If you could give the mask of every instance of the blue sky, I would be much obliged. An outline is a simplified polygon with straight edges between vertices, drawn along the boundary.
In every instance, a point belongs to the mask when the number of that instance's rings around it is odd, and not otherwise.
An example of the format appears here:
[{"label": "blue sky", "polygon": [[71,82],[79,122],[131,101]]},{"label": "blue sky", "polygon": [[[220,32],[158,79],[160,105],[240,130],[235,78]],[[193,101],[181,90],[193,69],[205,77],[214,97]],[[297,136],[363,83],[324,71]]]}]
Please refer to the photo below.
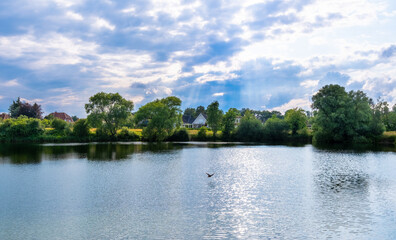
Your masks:
[{"label": "blue sky", "polygon": [[222,109],[247,107],[255,109],[272,109],[284,111],[293,107],[309,108],[312,94],[326,84],[335,83],[343,85],[349,90],[361,89],[374,99],[381,98],[393,104],[396,100],[396,4],[393,0],[301,0],[269,1],[263,0],[223,1],[161,0],[157,1],[141,0],[134,1],[106,0],[4,0],[0,2],[0,112],[7,112],[11,102],[19,96],[24,100],[41,104],[46,114],[55,111],[63,111],[72,115],[85,116],[84,105],[92,95],[100,91],[117,92],[135,102],[135,111],[141,105],[158,98],[174,95],[181,98],[185,107],[207,106],[211,101],[218,100]]}]

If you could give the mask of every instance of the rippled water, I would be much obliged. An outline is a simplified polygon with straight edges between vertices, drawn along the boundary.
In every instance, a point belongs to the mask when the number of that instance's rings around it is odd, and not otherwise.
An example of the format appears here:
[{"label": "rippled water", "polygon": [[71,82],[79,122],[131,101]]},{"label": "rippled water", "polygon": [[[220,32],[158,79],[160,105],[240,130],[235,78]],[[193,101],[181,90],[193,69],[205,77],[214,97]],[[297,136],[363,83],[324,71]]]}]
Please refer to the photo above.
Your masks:
[{"label": "rippled water", "polygon": [[[394,152],[318,150],[310,145],[299,147],[275,146],[183,144],[149,145],[136,143],[132,144],[46,145],[0,145],[0,239],[328,239],[396,239],[396,157]],[[209,179],[204,172],[216,173]]]}]

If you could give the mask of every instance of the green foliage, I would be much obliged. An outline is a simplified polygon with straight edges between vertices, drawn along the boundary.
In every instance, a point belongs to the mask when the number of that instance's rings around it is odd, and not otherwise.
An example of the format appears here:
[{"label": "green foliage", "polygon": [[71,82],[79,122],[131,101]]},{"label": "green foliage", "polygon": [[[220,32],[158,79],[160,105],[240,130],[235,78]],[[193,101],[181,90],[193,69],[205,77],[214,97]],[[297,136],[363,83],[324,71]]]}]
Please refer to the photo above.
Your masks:
[{"label": "green foliage", "polygon": [[148,121],[147,127],[143,128],[143,132],[142,133],[145,140],[152,141],[163,141],[172,134],[173,130],[181,125],[181,100],[176,97],[172,96],[162,99],[158,100],[158,99],[143,106],[139,109],[135,116],[136,123],[144,121]]},{"label": "green foliage", "polygon": [[123,124],[122,126],[125,127],[129,128],[133,128],[135,127],[135,123],[134,118],[132,114],[129,114],[129,115],[126,120]]},{"label": "green foliage", "polygon": [[372,100],[368,98],[364,92],[360,91],[352,91],[347,93],[344,88],[338,85],[326,85],[320,91],[312,97],[313,103],[312,107],[317,111],[314,123],[312,128],[314,132],[314,141],[319,142],[369,142],[378,138],[382,133],[384,129],[383,125],[381,121],[379,110],[376,114],[371,108]]},{"label": "green foliage", "polygon": [[387,131],[396,131],[396,112],[390,112],[388,116],[387,122],[385,123]]},{"label": "green foliage", "polygon": [[183,128],[181,128],[174,132],[175,133],[171,136],[170,136],[168,140],[171,141],[189,141],[190,139],[190,137],[187,131],[187,129]]},{"label": "green foliage", "polygon": [[274,114],[271,118],[266,121],[264,125],[264,139],[268,140],[277,141],[282,141],[286,139],[290,128],[289,124],[283,119],[278,118],[277,115]]},{"label": "green foliage", "polygon": [[77,137],[81,137],[84,138],[89,136],[90,134],[90,128],[87,120],[85,119],[80,119],[76,121],[73,126],[73,135]]},{"label": "green foliage", "polygon": [[54,128],[50,133],[50,134],[55,135],[63,136],[70,135],[71,133],[71,124],[70,124],[63,120],[56,118],[54,119],[53,119],[51,123],[51,127]]},{"label": "green foliage", "polygon": [[0,124],[0,137],[3,139],[12,139],[32,137],[36,137],[43,133],[44,129],[42,125],[40,120],[33,118],[29,118],[25,116],[21,116],[16,119],[8,119],[4,121]]},{"label": "green foliage", "polygon": [[198,117],[200,113],[201,115],[201,113],[205,115],[206,115],[206,111],[204,106],[198,106],[195,111],[194,118]]},{"label": "green foliage", "polygon": [[207,122],[210,128],[211,128],[213,132],[213,136],[215,139],[217,131],[220,129],[222,121],[223,113],[219,108],[219,104],[218,101],[213,101],[207,108]]},{"label": "green foliage", "polygon": [[250,111],[246,111],[243,116],[239,125],[236,131],[236,132],[235,136],[238,141],[251,142],[258,142],[262,140],[263,134],[263,125],[261,121],[256,118],[255,117]]},{"label": "green foliage", "polygon": [[126,122],[132,111],[134,106],[133,102],[125,99],[118,93],[107,93],[101,92],[96,94],[89,99],[89,103],[84,106],[88,115],[88,120],[91,125],[96,127],[101,130],[101,134],[115,136],[119,128]]},{"label": "green foliage", "polygon": [[225,140],[229,140],[231,139],[231,135],[234,130],[235,126],[235,122],[236,118],[239,114],[239,112],[238,110],[234,108],[230,108],[224,116],[223,121],[223,132],[222,132],[224,141]]},{"label": "green foliage", "polygon": [[204,126],[202,126],[199,130],[197,135],[198,139],[199,140],[201,141],[205,141],[207,138],[207,128]]},{"label": "green foliage", "polygon": [[80,119],[76,116],[72,116],[71,118],[73,119],[73,122],[76,122]]},{"label": "green foliage", "polygon": [[117,134],[117,138],[118,140],[129,141],[134,141],[139,140],[139,136],[135,133],[131,131],[126,127],[122,127],[120,131]]},{"label": "green foliage", "polygon": [[184,110],[183,117],[188,119],[190,119],[188,118],[195,119],[196,117],[196,110],[193,108],[187,108]]},{"label": "green foliage", "polygon": [[300,108],[296,108],[286,111],[285,116],[285,121],[289,124],[290,128],[292,131],[292,135],[296,135],[298,130],[300,130],[306,128],[307,118],[307,117],[304,110]]},{"label": "green foliage", "polygon": [[43,119],[41,122],[44,127],[46,128],[50,128],[52,123],[52,121],[48,119]]}]

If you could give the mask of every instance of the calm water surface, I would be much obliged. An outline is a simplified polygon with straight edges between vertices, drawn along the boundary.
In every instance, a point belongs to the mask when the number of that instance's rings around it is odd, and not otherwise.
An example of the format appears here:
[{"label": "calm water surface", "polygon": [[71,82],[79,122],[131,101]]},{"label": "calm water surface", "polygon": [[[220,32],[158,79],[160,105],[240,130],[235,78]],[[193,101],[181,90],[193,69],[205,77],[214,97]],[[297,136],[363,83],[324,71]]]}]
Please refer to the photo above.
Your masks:
[{"label": "calm water surface", "polygon": [[[138,143],[119,144],[54,145],[0,145],[0,239],[187,239],[396,239],[396,154],[392,152],[323,150],[309,145],[301,147],[278,146],[183,144],[150,145]],[[216,173],[209,179],[204,172]]]}]

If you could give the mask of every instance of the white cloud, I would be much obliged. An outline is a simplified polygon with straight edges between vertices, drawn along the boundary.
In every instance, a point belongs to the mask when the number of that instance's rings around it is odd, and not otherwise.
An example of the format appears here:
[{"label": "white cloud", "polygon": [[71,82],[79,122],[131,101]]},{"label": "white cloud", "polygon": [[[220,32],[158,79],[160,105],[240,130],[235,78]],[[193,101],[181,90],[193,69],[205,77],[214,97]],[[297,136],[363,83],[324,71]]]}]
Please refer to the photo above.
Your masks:
[{"label": "white cloud", "polygon": [[23,68],[40,69],[47,67],[51,65],[62,64],[71,65],[69,64],[87,63],[91,62],[83,57],[90,55],[95,54],[98,46],[94,43],[90,42],[85,42],[76,38],[70,38],[57,33],[51,33],[40,37],[32,35],[24,35],[5,37],[0,37],[0,57],[7,59],[20,59],[19,63]]},{"label": "white cloud", "polygon": [[94,29],[99,29],[97,30],[106,29],[111,31],[115,30],[116,27],[110,23],[110,22],[105,19],[98,17],[94,17],[91,24]]},{"label": "white cloud", "polygon": [[300,86],[302,86],[306,88],[310,88],[318,86],[319,82],[319,80],[306,80],[302,82],[301,81]]},{"label": "white cloud", "polygon": [[202,76],[197,78],[196,81],[199,83],[204,83],[212,81],[223,81],[237,78],[239,76],[233,73],[228,73],[230,74],[222,74],[218,75],[210,74],[206,74]]},{"label": "white cloud", "polygon": [[300,99],[293,99],[286,103],[278,107],[273,108],[272,110],[278,111],[284,113],[288,110],[294,108],[301,108],[306,110],[310,110],[311,103],[308,99],[302,98],[298,98]]},{"label": "white cloud", "polygon": [[14,80],[10,80],[1,84],[0,85],[2,85],[8,87],[18,86],[20,85],[17,79],[12,79]]},{"label": "white cloud", "polygon": [[224,96],[225,93],[223,92],[218,92],[220,93],[215,93],[211,96],[215,97]]},{"label": "white cloud", "polygon": [[83,16],[80,14],[76,13],[72,11],[67,11],[66,14],[67,17],[73,20],[80,21],[84,20]]}]

